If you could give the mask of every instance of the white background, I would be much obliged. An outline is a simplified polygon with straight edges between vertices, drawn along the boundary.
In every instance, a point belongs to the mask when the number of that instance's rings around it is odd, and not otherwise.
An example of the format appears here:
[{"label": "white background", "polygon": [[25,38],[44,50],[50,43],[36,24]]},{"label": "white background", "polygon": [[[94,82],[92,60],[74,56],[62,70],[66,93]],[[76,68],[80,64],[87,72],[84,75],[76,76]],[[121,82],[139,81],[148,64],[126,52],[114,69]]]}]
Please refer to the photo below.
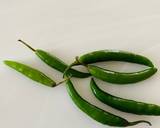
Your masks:
[{"label": "white background", "polygon": [[[39,69],[57,81],[61,80],[62,74],[50,68],[43,63],[28,49],[16,41],[20,38],[26,41],[35,48],[39,48],[47,50],[51,53],[62,59],[67,63],[71,63],[76,55],[99,49],[120,49],[142,54],[150,58],[155,63],[156,67],[160,69],[160,4],[159,0],[135,0],[133,1],[123,0],[54,0],[2,0],[0,2],[0,87],[0,127],[3,128],[109,128],[109,126],[102,125],[91,119],[83,113],[73,104],[66,91],[65,84],[63,84],[55,88],[48,88],[26,78],[5,66],[2,62],[5,59],[13,59],[30,65]],[[159,77],[160,73],[159,72],[151,78],[139,83],[126,86],[120,86],[107,83],[96,80],[99,86],[108,92],[117,96],[156,104],[160,104],[160,90]],[[96,99],[91,92],[89,85],[90,78],[85,79],[73,79],[76,88],[82,97],[105,110],[121,116],[131,121],[142,119],[144,119],[152,122],[152,128],[158,128],[160,124],[160,117],[139,116],[120,112],[103,104]],[[131,71],[140,70],[142,67],[136,65],[132,66],[126,63],[115,63],[111,62],[104,65],[108,68],[123,71]],[[133,128],[146,128],[150,126],[145,124],[139,124]]]}]

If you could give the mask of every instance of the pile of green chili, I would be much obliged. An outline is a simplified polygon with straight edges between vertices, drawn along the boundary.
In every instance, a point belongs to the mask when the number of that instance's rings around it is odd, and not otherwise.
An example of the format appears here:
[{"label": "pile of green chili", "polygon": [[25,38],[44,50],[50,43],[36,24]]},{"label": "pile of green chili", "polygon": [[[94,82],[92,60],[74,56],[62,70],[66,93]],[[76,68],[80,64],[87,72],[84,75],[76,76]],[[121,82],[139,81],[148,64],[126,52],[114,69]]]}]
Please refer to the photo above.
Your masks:
[{"label": "pile of green chili", "polygon": [[[122,85],[134,83],[142,81],[152,76],[157,72],[157,69],[149,58],[136,54],[129,52],[118,50],[101,50],[88,53],[80,56],[75,57],[75,61],[72,64],[68,65],[57,57],[52,55],[45,51],[40,49],[35,49],[30,46],[22,40],[17,40],[22,43],[29,48],[45,63],[49,66],[62,73],[63,73],[63,80],[59,82],[55,82],[54,80],[50,78],[42,72],[38,70],[24,64],[15,61],[7,60],[4,61],[5,64],[10,67],[21,73],[27,77],[33,80],[42,84],[50,87],[54,87],[65,82],[67,89],[68,93],[73,101],[77,106],[81,110],[93,119],[103,124],[112,126],[123,127],[132,126],[141,123],[146,123],[150,125],[152,124],[145,120],[140,120],[131,122],[123,118],[106,111],[105,111],[90,103],[81,97],[75,89],[71,80],[71,78],[75,77],[80,78],[84,78],[91,77],[90,86],[91,90],[97,99],[109,106],[118,110],[129,113],[140,115],[151,115],[160,116],[160,106],[148,103],[141,102],[123,98],[115,96],[104,91],[96,84],[95,80],[96,78],[102,80],[106,82],[112,83],[123,86]],[[107,69],[102,68],[94,65],[96,63],[103,62],[107,61],[120,61],[134,63],[143,65],[147,66],[147,69],[135,72],[119,72]],[[87,68],[87,72],[82,72],[74,69],[71,67],[81,65]]]}]

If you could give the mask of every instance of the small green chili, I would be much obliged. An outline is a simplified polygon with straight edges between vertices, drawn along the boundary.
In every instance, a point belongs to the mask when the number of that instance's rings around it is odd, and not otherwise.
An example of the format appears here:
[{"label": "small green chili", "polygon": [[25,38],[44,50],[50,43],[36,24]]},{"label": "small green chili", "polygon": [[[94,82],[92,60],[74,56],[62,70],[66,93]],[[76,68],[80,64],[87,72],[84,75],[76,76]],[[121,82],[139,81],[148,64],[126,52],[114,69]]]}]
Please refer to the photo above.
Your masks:
[{"label": "small green chili", "polygon": [[146,57],[141,55],[135,54],[130,52],[119,50],[98,50],[100,51],[96,51],[88,53],[83,55],[78,58],[78,63],[76,60],[75,65],[84,64],[89,64],[98,62],[109,61],[121,61],[135,63],[145,65],[150,67],[154,67],[153,63]]},{"label": "small green chili", "polygon": [[112,107],[121,111],[135,114],[142,115],[158,115],[159,117],[160,113],[160,106],[152,104],[145,103],[132,100],[122,98],[114,96],[106,92],[105,92],[98,87],[93,78],[92,77],[90,84],[91,89],[93,93],[99,100],[108,105]]},{"label": "small green chili", "polygon": [[[36,50],[23,41],[21,40],[17,40],[22,43],[33,51],[34,51],[37,56],[45,63],[51,67],[63,73],[68,66],[68,65],[58,58],[57,57],[50,54],[49,53],[39,49]],[[80,71],[73,69],[69,69],[71,70],[67,71],[67,74],[69,74],[73,77],[84,78],[88,77],[91,75],[88,73],[80,72]]]},{"label": "small green chili", "polygon": [[95,77],[104,81],[112,83],[120,84],[124,84],[135,83],[146,79],[150,77],[157,72],[157,69],[153,67],[148,67],[150,68],[141,71],[128,73],[120,72],[113,71],[101,68],[97,66],[91,65],[87,65],[87,68],[90,74]]},{"label": "small green chili", "polygon": [[5,60],[4,63],[8,66],[12,68],[26,76],[31,79],[35,81],[50,87],[53,87],[57,85],[55,81],[54,81],[50,78],[40,71],[36,69],[30,67],[21,63],[13,61]]}]

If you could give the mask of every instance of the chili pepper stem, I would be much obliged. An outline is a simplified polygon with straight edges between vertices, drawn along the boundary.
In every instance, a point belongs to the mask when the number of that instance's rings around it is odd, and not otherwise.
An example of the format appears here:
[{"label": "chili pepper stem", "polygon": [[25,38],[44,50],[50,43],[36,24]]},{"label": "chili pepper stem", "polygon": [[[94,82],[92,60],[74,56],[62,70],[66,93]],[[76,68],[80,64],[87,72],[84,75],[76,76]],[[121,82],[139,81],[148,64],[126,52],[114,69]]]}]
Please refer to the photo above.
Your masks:
[{"label": "chili pepper stem", "polygon": [[141,120],[139,121],[131,122],[130,121],[128,126],[132,126],[140,123],[147,123],[149,126],[153,126],[152,125],[149,121]]},{"label": "chili pepper stem", "polygon": [[25,42],[23,40],[19,39],[18,41],[25,45],[26,46],[30,49],[35,52],[36,50]]},{"label": "chili pepper stem", "polygon": [[68,77],[64,80],[57,83],[56,86],[57,86],[65,82],[71,78],[73,76],[70,76]]},{"label": "chili pepper stem", "polygon": [[[68,70],[70,70],[72,66],[76,65],[76,64],[79,64],[79,61],[77,61],[77,59],[76,59],[76,61],[74,61],[72,64],[69,65],[64,71],[63,73],[63,79]],[[76,57],[77,58],[77,57]]]},{"label": "chili pepper stem", "polygon": [[78,62],[80,64],[81,64],[85,67],[86,67],[89,72],[88,68],[88,64],[86,64],[82,62],[79,61],[79,57],[77,57],[79,56],[75,57],[77,63]]},{"label": "chili pepper stem", "polygon": [[77,63],[81,64],[86,67],[88,67],[88,65],[84,63],[79,61],[79,57],[77,55],[75,58]]}]

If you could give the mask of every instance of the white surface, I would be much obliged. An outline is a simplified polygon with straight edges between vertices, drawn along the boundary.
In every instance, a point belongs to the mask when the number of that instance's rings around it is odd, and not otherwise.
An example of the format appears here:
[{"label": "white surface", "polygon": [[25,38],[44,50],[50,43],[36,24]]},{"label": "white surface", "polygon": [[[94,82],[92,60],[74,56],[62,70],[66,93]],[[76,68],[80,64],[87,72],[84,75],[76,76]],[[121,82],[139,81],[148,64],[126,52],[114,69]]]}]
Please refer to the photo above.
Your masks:
[{"label": "white surface", "polygon": [[[145,55],[152,59],[156,66],[160,69],[160,57],[159,53],[160,45],[160,4],[159,0],[149,1],[151,0],[136,0],[132,1],[124,0],[115,0],[111,1],[107,0],[51,0],[16,0],[12,1],[6,0],[0,0],[0,10],[0,45],[1,43],[0,52],[0,108],[0,127],[3,128],[106,128],[110,128],[94,121],[81,112],[72,102],[67,93],[64,84],[53,89],[48,88],[29,80],[18,73],[10,69],[2,64],[2,60],[7,59],[13,59],[30,65],[39,69],[58,81],[61,81],[61,74],[45,65],[30,51],[22,45],[17,42],[17,39],[21,38],[30,43],[33,47],[47,50],[66,61],[67,63],[71,63],[75,55],[97,49],[120,49],[134,52]],[[160,92],[159,78],[160,73],[158,73],[148,80],[128,86],[118,86],[98,81],[99,85],[105,90],[120,97],[135,99],[140,101],[144,101],[160,105]],[[99,102],[91,93],[89,86],[89,79],[79,80],[78,78],[74,80],[76,88],[83,97],[94,104],[108,111],[126,118],[130,121],[145,119],[152,122],[152,128],[158,128],[160,124],[160,117],[138,116],[117,111]],[[126,71],[138,69],[138,66],[129,66],[125,63],[109,63],[108,67]],[[140,124],[132,128],[142,128],[150,127],[145,124]]]}]

